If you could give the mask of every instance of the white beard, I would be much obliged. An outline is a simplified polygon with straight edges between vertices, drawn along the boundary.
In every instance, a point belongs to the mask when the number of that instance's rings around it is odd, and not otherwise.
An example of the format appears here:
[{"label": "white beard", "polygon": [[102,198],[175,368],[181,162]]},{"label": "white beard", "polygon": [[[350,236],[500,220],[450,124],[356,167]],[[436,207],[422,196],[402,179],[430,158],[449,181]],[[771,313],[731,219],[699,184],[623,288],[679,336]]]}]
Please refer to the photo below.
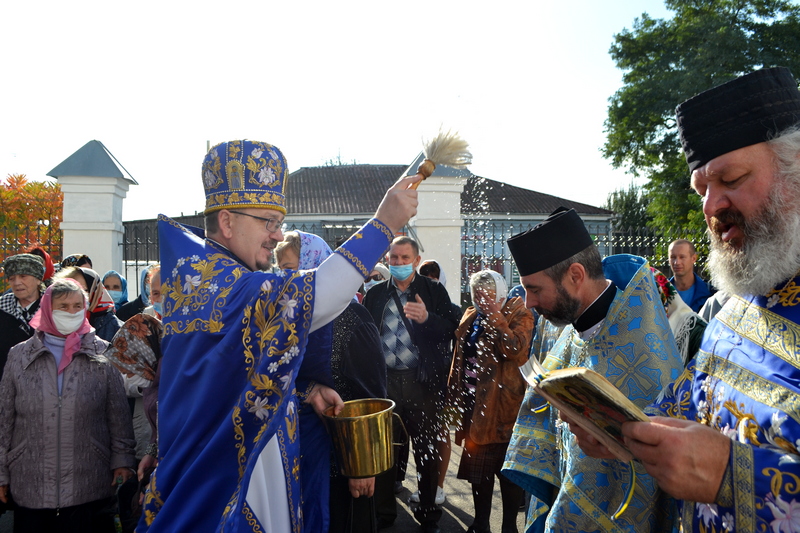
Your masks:
[{"label": "white beard", "polygon": [[777,187],[770,198],[770,203],[741,229],[745,234],[744,243],[739,251],[723,241],[714,231],[708,230],[711,246],[709,265],[713,284],[729,295],[765,295],[780,283],[795,276],[800,268],[800,213],[795,205],[786,201],[785,187]]}]

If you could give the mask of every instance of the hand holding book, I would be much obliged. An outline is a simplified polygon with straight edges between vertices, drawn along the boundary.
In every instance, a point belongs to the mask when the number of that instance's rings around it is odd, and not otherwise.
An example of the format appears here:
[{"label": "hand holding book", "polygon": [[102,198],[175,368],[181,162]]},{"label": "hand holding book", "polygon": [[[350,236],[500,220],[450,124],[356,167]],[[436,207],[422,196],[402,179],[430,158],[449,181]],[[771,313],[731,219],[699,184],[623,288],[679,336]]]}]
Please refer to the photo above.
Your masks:
[{"label": "hand holding book", "polygon": [[644,412],[601,375],[589,369],[580,367],[560,369],[548,372],[544,370],[535,358],[531,358],[521,369],[525,378],[541,396],[560,411],[570,423],[578,426],[608,449],[613,456],[627,463],[634,458],[625,445],[621,429],[622,424],[627,421],[649,421]]}]

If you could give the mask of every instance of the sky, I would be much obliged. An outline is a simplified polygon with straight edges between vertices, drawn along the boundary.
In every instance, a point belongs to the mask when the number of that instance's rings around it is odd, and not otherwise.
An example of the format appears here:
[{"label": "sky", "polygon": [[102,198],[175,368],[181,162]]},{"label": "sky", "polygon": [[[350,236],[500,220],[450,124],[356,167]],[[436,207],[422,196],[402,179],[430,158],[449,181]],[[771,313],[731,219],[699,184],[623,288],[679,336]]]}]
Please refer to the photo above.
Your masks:
[{"label": "sky", "polygon": [[469,144],[474,157],[470,170],[478,176],[600,207],[610,191],[628,187],[633,178],[601,156],[608,101],[623,81],[608,52],[614,37],[644,12],[656,18],[670,18],[662,0],[574,0],[569,2],[438,0],[396,2],[356,1],[286,1],[100,2],[47,0],[42,2],[6,2],[0,18],[0,47],[3,51],[3,79],[0,83],[0,180],[10,174],[25,174],[30,180],[46,180],[48,172],[91,139],[100,140],[135,179],[123,204],[123,220],[154,218],[160,213],[175,216],[204,210],[200,168],[207,145],[244,137],[277,145],[287,157],[290,171],[335,160],[365,164],[411,164],[427,140],[441,128],[456,130]]}]

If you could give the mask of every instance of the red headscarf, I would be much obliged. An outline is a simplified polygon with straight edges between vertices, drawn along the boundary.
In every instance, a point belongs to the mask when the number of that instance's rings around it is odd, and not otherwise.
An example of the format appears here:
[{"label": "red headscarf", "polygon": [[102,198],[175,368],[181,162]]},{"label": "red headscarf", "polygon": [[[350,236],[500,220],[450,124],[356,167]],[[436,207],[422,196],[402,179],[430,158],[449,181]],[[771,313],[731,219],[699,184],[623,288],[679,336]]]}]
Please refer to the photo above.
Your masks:
[{"label": "red headscarf", "polygon": [[43,258],[44,263],[45,267],[45,272],[43,276],[42,281],[46,281],[50,279],[53,275],[55,271],[53,262],[51,257],[49,253],[39,246],[35,246],[30,249],[27,253],[38,255]]},{"label": "red headscarf", "polygon": [[[33,317],[30,322],[30,326],[38,330],[59,337],[65,337],[64,335],[59,332],[52,318],[52,294],[53,286],[51,285],[42,296],[39,308]],[[84,312],[84,320],[80,327],[75,331],[66,336],[66,339],[63,356],[58,368],[58,374],[61,374],[66,367],[70,363],[75,352],[80,348],[82,335],[93,330]],[[74,280],[69,278],[65,278],[69,283],[74,283],[77,288],[82,290],[79,284]],[[84,308],[88,303],[84,294]]]}]

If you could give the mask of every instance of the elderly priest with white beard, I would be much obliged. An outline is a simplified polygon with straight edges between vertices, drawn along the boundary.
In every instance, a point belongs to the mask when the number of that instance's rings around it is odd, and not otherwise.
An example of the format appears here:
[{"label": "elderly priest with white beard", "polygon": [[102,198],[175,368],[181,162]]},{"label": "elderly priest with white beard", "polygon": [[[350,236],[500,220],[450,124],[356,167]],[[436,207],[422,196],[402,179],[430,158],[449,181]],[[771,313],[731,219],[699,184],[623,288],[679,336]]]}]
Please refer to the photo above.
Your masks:
[{"label": "elderly priest with white beard", "polygon": [[[661,415],[648,422],[627,422],[622,428],[629,448],[666,492],[682,500],[681,518],[684,531],[800,531],[800,285],[800,91],[790,72],[784,68],[770,68],[753,72],[695,96],[677,107],[677,124],[691,175],[691,185],[701,197],[711,243],[709,263],[714,284],[732,297],[708,326],[698,355],[655,409]],[[584,452],[595,457],[611,458],[606,449],[572,423]]]}]

